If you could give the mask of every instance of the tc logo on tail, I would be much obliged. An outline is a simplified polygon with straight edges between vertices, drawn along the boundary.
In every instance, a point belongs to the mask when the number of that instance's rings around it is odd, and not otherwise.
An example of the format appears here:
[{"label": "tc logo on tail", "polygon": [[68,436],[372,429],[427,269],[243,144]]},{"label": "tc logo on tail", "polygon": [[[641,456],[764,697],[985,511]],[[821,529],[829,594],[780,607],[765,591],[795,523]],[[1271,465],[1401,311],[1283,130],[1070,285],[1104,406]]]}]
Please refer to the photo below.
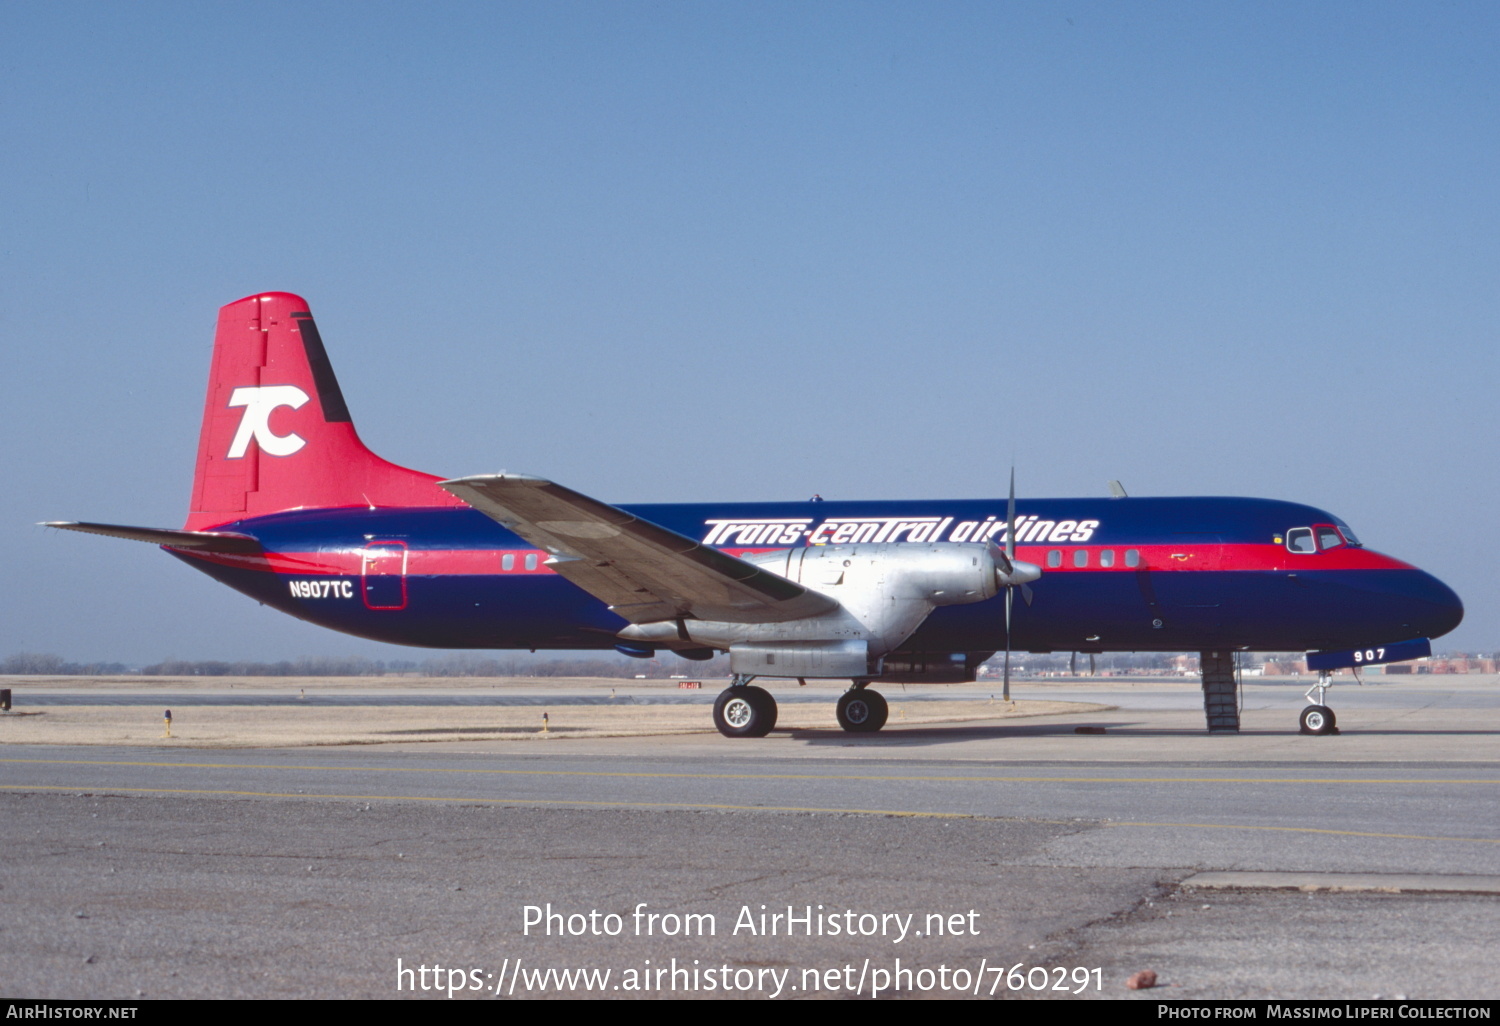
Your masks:
[{"label": "tc logo on tail", "polygon": [[227,455],[231,459],[244,457],[252,436],[263,453],[275,456],[287,456],[297,452],[306,444],[305,439],[295,433],[279,436],[270,431],[269,420],[272,411],[284,405],[298,410],[310,397],[297,386],[289,385],[255,387],[237,387],[232,394],[227,406],[246,408]]}]

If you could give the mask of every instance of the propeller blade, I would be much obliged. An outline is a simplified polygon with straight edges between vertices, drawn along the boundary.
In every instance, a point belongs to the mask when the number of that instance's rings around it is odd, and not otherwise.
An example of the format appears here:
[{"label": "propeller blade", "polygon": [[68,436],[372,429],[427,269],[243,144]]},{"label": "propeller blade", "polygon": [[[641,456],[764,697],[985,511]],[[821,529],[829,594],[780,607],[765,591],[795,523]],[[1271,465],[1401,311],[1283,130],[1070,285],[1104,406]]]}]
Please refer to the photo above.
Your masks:
[{"label": "propeller blade", "polygon": [[1003,669],[1003,698],[1006,702],[1010,702],[1010,666],[1011,644],[1011,612],[1013,597],[1013,589],[1007,588],[1005,592],[1006,642]]},{"label": "propeller blade", "polygon": [[1070,676],[1077,676],[1077,651],[1071,653],[1070,660]]},{"label": "propeller blade", "polygon": [[1007,513],[1007,522],[1008,526],[1005,553],[1008,561],[1013,562],[1015,553],[1016,514],[1015,509],[1015,473],[1014,466],[1012,466],[1010,476],[1010,483]]},{"label": "propeller blade", "polygon": [[1015,472],[1012,466],[1008,502],[1006,539],[1003,551],[995,549],[996,564],[1001,566],[1005,579],[999,583],[1009,590],[1019,585],[1028,607],[1033,603],[1033,594],[1027,583],[1040,579],[1043,568],[1015,560],[1017,519],[1015,497]]}]

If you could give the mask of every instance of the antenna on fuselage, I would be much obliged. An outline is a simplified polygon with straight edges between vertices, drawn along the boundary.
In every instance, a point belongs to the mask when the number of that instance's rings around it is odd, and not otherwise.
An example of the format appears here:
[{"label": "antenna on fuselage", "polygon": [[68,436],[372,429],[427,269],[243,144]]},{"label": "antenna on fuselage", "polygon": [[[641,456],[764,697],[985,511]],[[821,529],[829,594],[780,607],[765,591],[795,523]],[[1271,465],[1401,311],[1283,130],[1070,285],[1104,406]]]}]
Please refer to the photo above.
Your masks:
[{"label": "antenna on fuselage", "polygon": [[1127,493],[1120,481],[1116,480],[1110,480],[1107,485],[1113,499],[1122,499],[1128,497]]}]

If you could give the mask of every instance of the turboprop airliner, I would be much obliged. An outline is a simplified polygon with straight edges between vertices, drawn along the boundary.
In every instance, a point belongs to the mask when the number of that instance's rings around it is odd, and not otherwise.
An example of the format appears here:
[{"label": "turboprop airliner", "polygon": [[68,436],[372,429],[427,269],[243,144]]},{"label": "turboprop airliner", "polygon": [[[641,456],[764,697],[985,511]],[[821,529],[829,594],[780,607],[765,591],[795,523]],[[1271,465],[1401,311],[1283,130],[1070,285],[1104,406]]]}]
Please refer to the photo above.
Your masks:
[{"label": "turboprop airliner", "polygon": [[726,737],[763,737],[777,722],[775,698],[753,680],[849,679],[835,711],[843,730],[879,731],[888,707],[873,684],[966,682],[992,655],[1012,652],[1200,651],[1208,730],[1238,731],[1236,653],[1303,650],[1320,675],[1299,722],[1304,734],[1338,732],[1325,696],[1331,670],[1415,658],[1462,620],[1462,603],[1451,589],[1423,570],[1365,547],[1342,519],[1309,505],[1253,498],[1129,498],[1021,499],[992,499],[610,505],[541,477],[506,473],[447,479],[393,465],[362,445],[307,302],[291,293],[248,296],[220,309],[189,514],[180,530],[70,521],[49,526],[148,542],[256,600],[324,627],[384,642],[443,648],[611,649],[646,659],[667,651],[692,661],[727,652],[732,678],[714,705],[714,723]]}]

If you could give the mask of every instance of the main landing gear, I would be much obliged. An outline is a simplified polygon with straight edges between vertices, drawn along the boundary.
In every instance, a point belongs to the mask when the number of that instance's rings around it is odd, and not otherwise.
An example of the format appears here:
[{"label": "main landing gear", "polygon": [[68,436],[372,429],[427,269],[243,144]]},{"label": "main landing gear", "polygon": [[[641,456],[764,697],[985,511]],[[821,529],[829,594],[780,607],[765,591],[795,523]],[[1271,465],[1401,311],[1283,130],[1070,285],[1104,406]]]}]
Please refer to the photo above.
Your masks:
[{"label": "main landing gear", "polygon": [[[715,726],[725,737],[765,737],[774,727],[777,720],[777,705],[770,693],[749,683],[755,677],[745,674],[735,674],[729,687],[716,698],[713,715]],[[836,708],[838,724],[844,731],[861,733],[879,731],[887,722],[889,711],[887,700],[878,692],[868,688],[869,680],[855,680],[851,689],[839,697]]]},{"label": "main landing gear", "polygon": [[748,683],[754,679],[752,675],[736,674],[732,679],[731,685],[718,696],[715,702],[713,715],[716,728],[726,737],[764,737],[774,728],[777,718],[777,704],[769,692]]},{"label": "main landing gear", "polygon": [[1317,735],[1335,735],[1340,733],[1336,725],[1336,717],[1332,709],[1325,704],[1327,690],[1332,686],[1331,677],[1327,672],[1320,672],[1316,684],[1307,692],[1305,698],[1314,703],[1303,710],[1300,717],[1300,732],[1304,734]]},{"label": "main landing gear", "polygon": [[881,694],[868,688],[868,681],[855,680],[851,689],[840,696],[836,708],[836,717],[841,728],[850,732],[874,732],[880,730],[887,721],[889,710],[887,701]]}]

